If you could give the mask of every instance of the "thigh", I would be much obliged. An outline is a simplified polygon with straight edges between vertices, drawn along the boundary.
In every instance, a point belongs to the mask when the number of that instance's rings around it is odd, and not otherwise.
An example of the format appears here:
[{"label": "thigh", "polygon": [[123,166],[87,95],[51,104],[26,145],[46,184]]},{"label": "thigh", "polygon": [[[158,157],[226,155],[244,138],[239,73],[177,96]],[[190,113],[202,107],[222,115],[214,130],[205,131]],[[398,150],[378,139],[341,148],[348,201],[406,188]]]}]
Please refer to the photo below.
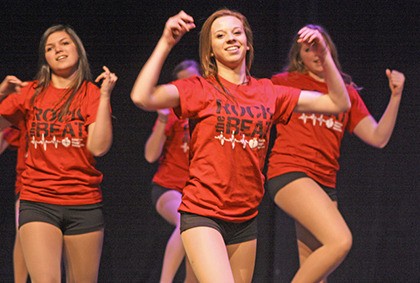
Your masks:
[{"label": "thigh", "polygon": [[[321,243],[303,226],[299,223],[299,222],[295,221],[296,236],[298,241],[299,252],[301,261],[308,256],[301,255],[301,253],[305,253],[305,252],[310,254],[321,246]],[[337,203],[338,202],[334,201],[334,204],[337,208]],[[303,263],[302,261],[301,264]]]},{"label": "thigh", "polygon": [[239,283],[240,282],[251,282],[253,275],[255,263],[256,253],[257,239],[227,246],[228,253],[231,267],[235,282]]},{"label": "thigh", "polygon": [[234,282],[226,247],[222,236],[219,231],[210,227],[201,226],[184,230],[181,235],[183,243],[185,249],[195,274],[199,281],[200,282],[227,282],[225,283]]},{"label": "thigh", "polygon": [[61,279],[61,266],[62,250],[63,236],[61,230],[57,227],[48,223],[42,222],[28,222],[19,229],[19,236],[25,260],[31,279],[35,282],[59,282]]},{"label": "thigh", "polygon": [[179,222],[179,218],[180,218],[178,210],[179,206],[181,202],[181,197],[182,197],[181,193],[175,190],[169,190],[165,192],[158,198],[158,199],[156,203],[156,211],[167,221],[171,224],[176,226]]},{"label": "thigh", "polygon": [[300,178],[288,184],[275,195],[275,203],[298,222],[313,235],[323,244],[327,241],[337,239],[346,236],[349,230],[345,222],[336,205],[325,192],[316,182],[309,178]]},{"label": "thigh", "polygon": [[100,261],[102,250],[104,231],[103,229],[97,231],[76,235],[64,235],[64,251],[66,270],[66,275],[69,282],[96,282],[97,280]]}]

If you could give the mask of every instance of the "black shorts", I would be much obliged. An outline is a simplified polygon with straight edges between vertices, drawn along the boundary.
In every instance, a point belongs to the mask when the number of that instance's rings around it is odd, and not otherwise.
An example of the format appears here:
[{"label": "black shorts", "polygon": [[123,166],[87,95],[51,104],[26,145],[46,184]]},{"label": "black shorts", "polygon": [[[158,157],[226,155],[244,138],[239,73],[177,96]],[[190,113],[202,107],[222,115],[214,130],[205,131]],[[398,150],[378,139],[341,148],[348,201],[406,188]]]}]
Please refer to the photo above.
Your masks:
[{"label": "black shorts", "polygon": [[151,184],[152,188],[151,193],[151,198],[153,206],[156,207],[156,205],[160,197],[165,193],[173,190],[179,192],[176,190],[163,187],[155,183],[153,183]]},{"label": "black shorts", "polygon": [[207,217],[189,213],[181,212],[181,220],[180,229],[181,233],[191,228],[203,226],[213,228],[219,232],[222,236],[226,245],[236,244],[256,239],[257,237],[257,224],[256,217],[250,220],[243,222],[238,223],[232,222],[227,222],[219,219]]},{"label": "black shorts", "polygon": [[70,206],[56,205],[22,200],[20,201],[19,224],[19,228],[25,224],[31,222],[45,222],[53,225],[59,228],[64,235],[74,235],[87,233],[100,230],[104,228],[103,206],[102,203],[86,205]]},{"label": "black shorts", "polygon": [[[278,191],[291,182],[297,179],[305,177],[311,178],[305,173],[303,172],[289,172],[275,177],[268,180],[266,184],[266,190],[269,194],[272,199],[274,200],[275,196],[278,192]],[[330,198],[331,200],[336,201],[337,201],[337,193],[335,188],[328,187],[321,184],[317,183],[327,194]]]}]

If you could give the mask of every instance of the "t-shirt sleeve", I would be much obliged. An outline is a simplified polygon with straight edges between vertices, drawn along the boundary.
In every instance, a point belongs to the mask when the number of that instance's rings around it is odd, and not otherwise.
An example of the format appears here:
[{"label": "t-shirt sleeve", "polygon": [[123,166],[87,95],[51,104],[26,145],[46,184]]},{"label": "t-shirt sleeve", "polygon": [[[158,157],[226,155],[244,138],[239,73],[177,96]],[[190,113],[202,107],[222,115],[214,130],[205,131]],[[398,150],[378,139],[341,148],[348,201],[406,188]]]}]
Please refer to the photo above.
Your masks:
[{"label": "t-shirt sleeve", "polygon": [[25,108],[25,103],[28,104],[30,92],[32,88],[33,84],[30,84],[22,89],[20,93],[13,93],[9,95],[4,99],[0,103],[0,115],[6,119],[14,125],[18,125],[19,123],[24,117],[26,111]]},{"label": "t-shirt sleeve", "polygon": [[177,80],[170,83],[177,87],[179,93],[180,99],[180,112],[178,113],[182,119],[188,118],[192,118],[196,117],[200,110],[204,109],[208,103],[209,99],[205,92],[204,82],[205,83],[203,78],[196,76],[185,79]]},{"label": "t-shirt sleeve", "polygon": [[347,127],[346,127],[349,132],[352,133],[354,129],[361,120],[370,115],[370,113],[362,99],[357,91],[353,87],[349,87],[348,90],[351,101],[351,107],[349,113],[348,111],[349,117],[349,122],[347,123]]},{"label": "t-shirt sleeve", "polygon": [[273,119],[275,123],[280,123],[287,124],[297,104],[300,94],[301,90],[296,88],[275,85],[274,87],[277,97],[275,106],[276,106],[274,115]]}]

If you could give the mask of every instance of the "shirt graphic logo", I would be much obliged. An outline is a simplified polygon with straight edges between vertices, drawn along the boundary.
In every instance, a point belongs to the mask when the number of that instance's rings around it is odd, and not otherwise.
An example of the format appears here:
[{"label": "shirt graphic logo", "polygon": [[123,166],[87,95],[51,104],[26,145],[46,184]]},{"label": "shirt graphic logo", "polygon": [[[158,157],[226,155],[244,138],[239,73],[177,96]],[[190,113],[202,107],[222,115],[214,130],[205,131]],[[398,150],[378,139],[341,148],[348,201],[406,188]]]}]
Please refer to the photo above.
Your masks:
[{"label": "shirt graphic logo", "polygon": [[234,137],[235,133],[235,131],[233,131],[231,137],[229,138],[224,137],[223,133],[221,131],[220,135],[214,137],[219,140],[220,140],[221,145],[223,146],[225,142],[231,142],[232,149],[236,148],[235,147],[236,142],[237,143],[241,144],[243,149],[245,149],[248,144],[251,149],[255,148],[260,149],[265,147],[265,139],[259,139],[255,137],[253,139],[247,140],[245,139],[245,135],[243,134],[241,139],[239,139],[239,140]]},{"label": "shirt graphic logo", "polygon": [[303,112],[300,117],[297,119],[303,120],[304,124],[309,123],[308,119],[309,120],[311,120],[313,126],[317,126],[315,125],[321,126],[325,125],[328,129],[332,129],[335,131],[342,132],[343,124],[335,120],[331,117],[327,119],[324,119],[324,115],[322,114],[321,114],[317,117],[315,114],[307,115]]},{"label": "shirt graphic logo", "polygon": [[80,109],[76,109],[68,112],[66,116],[58,120],[58,114],[56,110],[50,108],[44,109],[34,107],[35,112],[34,119],[31,123],[29,131],[31,137],[29,143],[33,145],[35,149],[41,146],[46,152],[48,145],[52,145],[56,149],[60,144],[66,148],[71,147],[78,147],[76,148],[84,147],[83,138],[85,123]]}]

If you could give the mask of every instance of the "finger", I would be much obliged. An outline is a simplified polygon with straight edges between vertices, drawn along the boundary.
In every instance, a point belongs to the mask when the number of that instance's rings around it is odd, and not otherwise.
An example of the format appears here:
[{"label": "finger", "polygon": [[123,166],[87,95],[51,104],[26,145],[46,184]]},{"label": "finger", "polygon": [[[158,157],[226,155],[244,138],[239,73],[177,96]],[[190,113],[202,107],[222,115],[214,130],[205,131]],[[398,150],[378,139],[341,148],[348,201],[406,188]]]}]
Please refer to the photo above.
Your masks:
[{"label": "finger", "polygon": [[110,71],[108,67],[104,66],[103,65],[103,70],[108,73],[110,73]]}]

